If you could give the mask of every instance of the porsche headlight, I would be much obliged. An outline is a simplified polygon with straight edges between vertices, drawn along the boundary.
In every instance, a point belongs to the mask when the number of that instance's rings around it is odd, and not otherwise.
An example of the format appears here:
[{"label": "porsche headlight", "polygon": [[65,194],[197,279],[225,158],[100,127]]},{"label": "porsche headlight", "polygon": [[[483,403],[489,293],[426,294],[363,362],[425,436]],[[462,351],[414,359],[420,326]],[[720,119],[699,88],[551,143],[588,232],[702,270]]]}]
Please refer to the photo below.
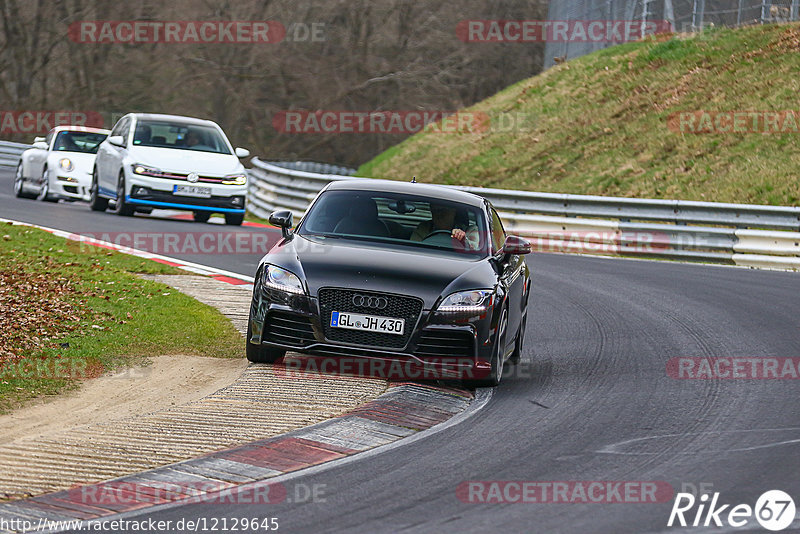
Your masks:
[{"label": "porsche headlight", "polygon": [[492,305],[493,291],[489,290],[471,290],[450,294],[438,306],[437,311],[443,313],[483,313]]},{"label": "porsche headlight", "polygon": [[224,177],[224,179],[221,183],[225,185],[245,185],[247,181],[247,176],[243,173],[236,174],[230,175]]},{"label": "porsche headlight", "polygon": [[59,167],[63,170],[67,172],[74,170],[74,165],[72,161],[68,158],[63,158],[59,160]]},{"label": "porsche headlight", "polygon": [[266,287],[294,294],[304,294],[305,292],[299,278],[294,274],[284,269],[269,264],[264,271],[263,279],[263,283]]}]

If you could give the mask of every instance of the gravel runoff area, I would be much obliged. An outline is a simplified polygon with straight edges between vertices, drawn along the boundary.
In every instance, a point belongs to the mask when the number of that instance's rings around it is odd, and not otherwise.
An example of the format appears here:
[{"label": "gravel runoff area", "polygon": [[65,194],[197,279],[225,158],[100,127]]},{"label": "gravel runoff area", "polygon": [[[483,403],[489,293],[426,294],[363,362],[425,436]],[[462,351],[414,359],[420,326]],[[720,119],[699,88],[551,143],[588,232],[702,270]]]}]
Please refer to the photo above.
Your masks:
[{"label": "gravel runoff area", "polygon": [[[0,428],[4,428],[0,446],[0,500],[26,497],[117,477],[169,464],[228,447],[274,436],[337,416],[381,395],[387,390],[387,381],[371,378],[326,376],[311,372],[287,376],[275,372],[271,366],[248,364],[243,358],[230,360],[192,356],[173,355],[156,358],[150,366],[88,381],[80,390],[5,416],[0,416]],[[185,275],[142,275],[171,286],[218,309],[229,318],[240,331],[245,331],[252,286],[238,286],[203,276]]]}]

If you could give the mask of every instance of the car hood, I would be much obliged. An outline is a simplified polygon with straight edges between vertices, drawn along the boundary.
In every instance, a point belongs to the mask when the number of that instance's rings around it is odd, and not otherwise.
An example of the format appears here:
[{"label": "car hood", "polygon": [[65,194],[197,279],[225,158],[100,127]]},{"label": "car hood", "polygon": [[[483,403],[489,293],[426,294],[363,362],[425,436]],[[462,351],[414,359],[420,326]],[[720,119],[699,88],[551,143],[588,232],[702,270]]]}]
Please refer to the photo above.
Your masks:
[{"label": "car hood", "polygon": [[132,163],[139,163],[157,168],[163,171],[182,173],[196,172],[201,174],[222,176],[244,171],[243,165],[235,155],[227,154],[218,154],[199,151],[163,148],[134,146],[130,149],[129,154]]},{"label": "car hood", "polygon": [[62,159],[67,158],[71,160],[75,168],[68,174],[91,175],[95,161],[96,155],[91,153],[72,152],[64,151],[51,151],[48,156],[48,168],[60,170],[57,163]]},{"label": "car hood", "polygon": [[440,296],[462,290],[495,287],[496,275],[488,260],[456,255],[445,254],[406,247],[386,248],[351,241],[308,238],[298,235],[289,241],[281,240],[263,260],[291,271],[305,279],[311,296],[317,297],[320,287],[340,287],[417,296],[423,299],[427,310],[432,308]]}]

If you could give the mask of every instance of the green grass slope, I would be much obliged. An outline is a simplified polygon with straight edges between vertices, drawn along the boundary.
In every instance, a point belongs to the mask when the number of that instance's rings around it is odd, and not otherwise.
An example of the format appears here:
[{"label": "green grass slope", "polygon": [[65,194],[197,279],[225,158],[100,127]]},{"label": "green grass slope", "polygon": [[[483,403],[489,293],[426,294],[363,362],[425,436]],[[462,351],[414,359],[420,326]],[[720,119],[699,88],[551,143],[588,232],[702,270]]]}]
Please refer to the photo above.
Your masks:
[{"label": "green grass slope", "polygon": [[[668,36],[613,47],[567,62],[519,83],[465,111],[487,113],[493,125],[481,133],[421,132],[360,167],[358,175],[405,180],[416,174],[418,181],[564,193],[737,202],[797,206],[800,196],[800,134],[782,119],[779,127],[787,132],[751,133],[745,132],[683,133],[667,126],[671,115],[680,112],[708,111],[761,112],[797,110],[800,123],[800,24],[710,30],[701,34]],[[496,128],[502,115],[527,117],[523,128]]]}]

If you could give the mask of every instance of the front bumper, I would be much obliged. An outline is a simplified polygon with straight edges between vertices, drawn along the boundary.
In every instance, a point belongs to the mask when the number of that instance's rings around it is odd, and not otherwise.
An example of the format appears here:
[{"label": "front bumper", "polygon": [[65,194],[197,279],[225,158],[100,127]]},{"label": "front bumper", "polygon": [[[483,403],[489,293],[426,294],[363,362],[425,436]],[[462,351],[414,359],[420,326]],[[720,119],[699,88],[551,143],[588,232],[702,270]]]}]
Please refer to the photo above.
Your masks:
[{"label": "front bumper", "polygon": [[[246,206],[247,185],[227,185],[219,183],[211,183],[202,181],[191,183],[185,180],[175,180],[166,178],[145,176],[133,173],[126,168],[126,202],[135,205],[139,205],[157,208],[244,214]],[[174,194],[175,186],[179,185],[204,187],[209,188],[211,193],[211,197],[198,197]]]},{"label": "front bumper", "polygon": [[[247,342],[283,350],[299,352],[336,360],[357,359],[371,362],[367,367],[371,372],[361,373],[385,378],[410,380],[422,378],[441,379],[467,379],[484,375],[492,354],[494,332],[491,313],[478,317],[448,320],[429,309],[422,309],[415,323],[406,321],[406,329],[413,329],[403,347],[392,347],[354,343],[331,339],[332,329],[325,324],[327,317],[316,296],[292,295],[262,287],[257,279],[250,311],[250,337]],[[357,365],[345,365],[337,360],[333,368],[365,368]],[[399,362],[401,366],[392,366],[391,362]]]},{"label": "front bumper", "polygon": [[204,198],[176,195],[169,191],[158,190],[151,187],[139,185],[131,185],[130,192],[125,201],[134,205],[144,205],[157,208],[170,209],[180,209],[202,211],[210,211],[226,213],[245,213],[245,194],[228,196],[213,195],[209,198]]},{"label": "front bumper", "polygon": [[57,174],[55,179],[51,179],[49,186],[49,193],[54,197],[71,200],[83,200],[88,201],[90,198],[90,184],[89,180],[82,180],[68,174]]}]

